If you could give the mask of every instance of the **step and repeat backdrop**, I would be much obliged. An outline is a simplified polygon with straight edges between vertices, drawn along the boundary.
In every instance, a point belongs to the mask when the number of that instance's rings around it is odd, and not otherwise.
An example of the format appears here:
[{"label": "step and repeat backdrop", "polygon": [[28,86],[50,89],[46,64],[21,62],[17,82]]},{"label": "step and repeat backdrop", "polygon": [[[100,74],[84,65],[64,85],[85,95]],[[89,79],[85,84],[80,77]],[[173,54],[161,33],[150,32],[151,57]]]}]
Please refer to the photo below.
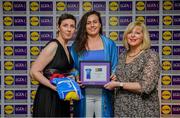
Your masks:
[{"label": "step and repeat backdrop", "polygon": [[[158,52],[162,66],[162,71],[159,83],[159,94],[161,105],[161,117],[180,117],[180,0],[66,0],[68,1],[60,0],[1,0],[0,3],[0,87],[0,117],[30,117],[32,113],[32,106],[38,84],[38,82],[30,79],[28,72],[34,60],[39,54],[43,46],[50,40],[56,37],[57,26],[56,24],[59,16],[63,13],[67,12],[75,15],[78,21],[85,12],[92,10],[100,11],[103,22],[103,31],[105,35],[115,41],[121,54],[123,49],[122,44],[122,39],[123,33],[127,25],[131,22],[137,20],[144,22],[148,26],[152,43],[152,49]],[[69,42],[69,46],[72,44],[73,40]]]}]

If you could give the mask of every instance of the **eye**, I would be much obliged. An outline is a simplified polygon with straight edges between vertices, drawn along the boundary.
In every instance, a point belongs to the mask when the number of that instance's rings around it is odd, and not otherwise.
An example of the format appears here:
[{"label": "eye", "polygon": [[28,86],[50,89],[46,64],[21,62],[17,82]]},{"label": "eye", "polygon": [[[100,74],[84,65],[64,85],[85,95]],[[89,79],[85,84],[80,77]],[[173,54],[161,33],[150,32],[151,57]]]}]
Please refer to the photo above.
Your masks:
[{"label": "eye", "polygon": [[75,25],[70,25],[71,28],[75,28]]},{"label": "eye", "polygon": [[91,22],[87,22],[87,25],[91,24]]},{"label": "eye", "polygon": [[66,27],[68,26],[68,24],[64,24],[61,26]]}]

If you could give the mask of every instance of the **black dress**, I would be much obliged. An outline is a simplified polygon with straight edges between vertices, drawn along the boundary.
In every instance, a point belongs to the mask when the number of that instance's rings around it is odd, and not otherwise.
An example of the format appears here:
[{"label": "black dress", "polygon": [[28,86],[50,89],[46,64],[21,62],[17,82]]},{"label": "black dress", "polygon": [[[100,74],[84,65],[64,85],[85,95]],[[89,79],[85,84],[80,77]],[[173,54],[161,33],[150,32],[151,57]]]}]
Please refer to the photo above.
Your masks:
[{"label": "black dress", "polygon": [[[54,91],[48,87],[44,86],[45,85],[40,84],[37,90],[37,91],[33,106],[33,117],[69,117],[70,115],[70,106],[68,101],[64,101],[59,99],[58,93],[55,91]],[[70,56],[70,62],[69,62],[64,49],[57,39],[52,39],[48,44],[52,42],[56,42],[58,45],[58,47],[55,55],[53,59],[46,67],[43,72],[44,72],[44,76],[46,76],[49,80],[49,78],[53,72],[64,73],[68,73],[73,67],[73,61],[71,55]]]}]

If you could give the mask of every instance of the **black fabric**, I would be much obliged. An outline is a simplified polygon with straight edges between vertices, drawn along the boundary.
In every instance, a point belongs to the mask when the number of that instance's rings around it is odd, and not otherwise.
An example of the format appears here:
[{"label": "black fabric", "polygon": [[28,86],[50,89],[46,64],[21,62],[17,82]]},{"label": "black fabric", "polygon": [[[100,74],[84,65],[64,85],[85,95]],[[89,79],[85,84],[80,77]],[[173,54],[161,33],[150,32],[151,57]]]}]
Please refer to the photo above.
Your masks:
[{"label": "black fabric", "polygon": [[[70,115],[70,103],[67,101],[60,100],[57,92],[41,84],[40,84],[37,90],[37,91],[33,106],[33,117],[69,117]],[[70,58],[70,62],[69,62],[67,57],[65,51],[59,41],[55,39],[52,39],[47,45],[52,42],[57,42],[58,46],[56,53],[53,60],[48,64],[44,70],[44,73],[46,73],[45,71],[49,69],[53,69],[58,70],[58,73],[68,73],[73,67],[73,61],[71,55]],[[43,74],[49,79],[50,74]]]}]

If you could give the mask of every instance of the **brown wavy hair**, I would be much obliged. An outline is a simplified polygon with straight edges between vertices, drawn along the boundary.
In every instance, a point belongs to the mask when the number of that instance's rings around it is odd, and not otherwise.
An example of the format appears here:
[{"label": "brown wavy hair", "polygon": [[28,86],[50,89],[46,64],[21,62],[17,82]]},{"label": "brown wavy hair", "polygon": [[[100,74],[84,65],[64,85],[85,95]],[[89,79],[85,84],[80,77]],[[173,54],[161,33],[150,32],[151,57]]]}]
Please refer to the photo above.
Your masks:
[{"label": "brown wavy hair", "polygon": [[92,11],[85,13],[82,17],[78,24],[77,33],[74,43],[74,48],[78,55],[80,55],[87,51],[86,49],[87,39],[88,39],[87,34],[88,36],[86,29],[87,20],[90,15],[96,15],[99,19],[99,23],[100,21],[101,27],[99,33],[100,34],[102,34],[102,22],[101,17],[99,12],[95,11]]}]

